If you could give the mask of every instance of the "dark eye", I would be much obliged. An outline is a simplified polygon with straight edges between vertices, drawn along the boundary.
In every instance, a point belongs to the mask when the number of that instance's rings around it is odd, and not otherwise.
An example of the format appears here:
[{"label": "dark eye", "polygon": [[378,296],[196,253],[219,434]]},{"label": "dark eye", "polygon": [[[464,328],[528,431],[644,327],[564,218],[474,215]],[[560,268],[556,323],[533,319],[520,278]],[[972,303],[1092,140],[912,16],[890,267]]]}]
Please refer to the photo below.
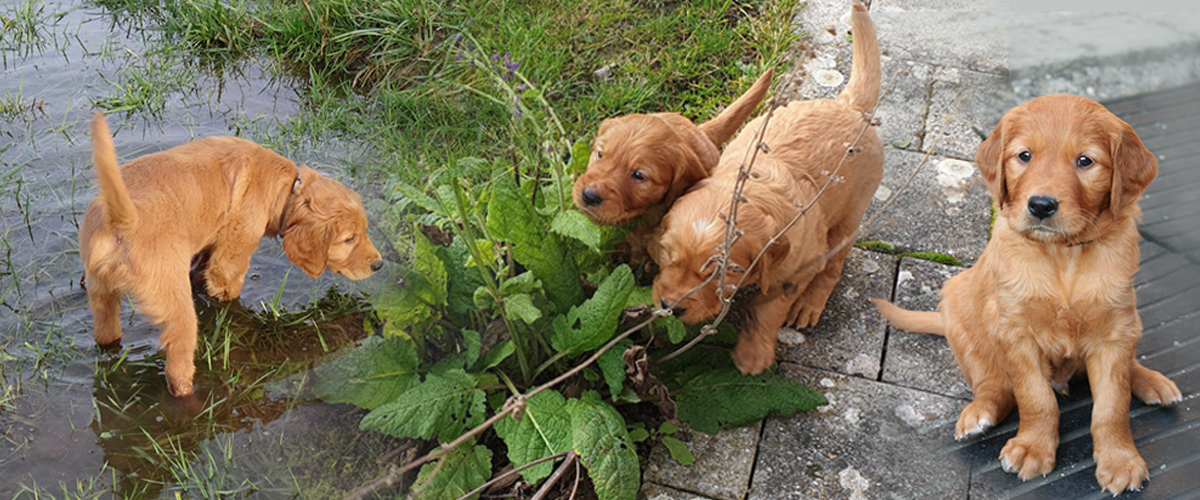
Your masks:
[{"label": "dark eye", "polygon": [[636,180],[641,181],[642,181],[646,179],[645,173],[641,170],[636,170],[631,173],[631,177]]},{"label": "dark eye", "polygon": [[1093,160],[1092,160],[1086,156],[1081,156],[1076,159],[1075,164],[1078,168],[1087,168],[1093,164]]},{"label": "dark eye", "polygon": [[1027,163],[1031,160],[1032,156],[1029,151],[1023,151],[1017,155],[1018,159],[1023,163]]},{"label": "dark eye", "polygon": [[603,153],[601,149],[597,149],[596,152],[596,157],[598,158],[602,158],[603,154]]},{"label": "dark eye", "polygon": [[351,236],[342,241],[346,244],[351,244],[355,242],[356,238],[355,236]]}]

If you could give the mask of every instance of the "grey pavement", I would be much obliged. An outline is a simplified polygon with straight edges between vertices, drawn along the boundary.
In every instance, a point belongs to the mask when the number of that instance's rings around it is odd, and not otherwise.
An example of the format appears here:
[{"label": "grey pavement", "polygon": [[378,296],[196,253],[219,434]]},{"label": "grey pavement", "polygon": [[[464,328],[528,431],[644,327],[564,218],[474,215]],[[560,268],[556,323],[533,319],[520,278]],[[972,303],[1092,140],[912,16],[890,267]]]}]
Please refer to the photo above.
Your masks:
[{"label": "grey pavement", "polygon": [[[911,309],[933,310],[943,282],[964,268],[857,249],[848,258],[846,270],[817,327],[801,330],[780,330],[779,371],[821,391],[831,404],[816,410],[710,436],[692,432],[685,441],[700,460],[691,467],[678,465],[661,448],[654,451],[644,477],[643,498],[735,500],[831,498],[861,499],[1070,498],[1098,495],[1091,465],[1087,390],[1062,400],[1064,433],[1058,468],[1050,477],[1024,483],[999,469],[998,450],[1016,428],[1013,416],[978,442],[954,443],[953,424],[971,394],[944,339],[889,329],[865,298],[881,296]],[[974,150],[1007,109],[1034,96],[1065,91],[1104,101],[1200,82],[1200,13],[1075,13],[1009,12],[1005,0],[873,0],[870,10],[879,32],[885,77],[878,115],[885,146],[885,176],[867,215],[880,214],[859,239],[889,242],[898,252],[947,253],[970,266],[988,240],[991,200],[973,162]],[[1141,362],[1176,378],[1192,373],[1200,356],[1200,338],[1180,341],[1197,317],[1200,284],[1200,267],[1154,244],[1146,243],[1137,284],[1146,334],[1139,348]],[[1171,455],[1170,446],[1200,449],[1198,433],[1162,425],[1200,428],[1191,402],[1199,383],[1192,378],[1176,380],[1189,399],[1183,408],[1169,410],[1133,405],[1134,434],[1155,475],[1140,498],[1197,497],[1200,487],[1181,478],[1200,476],[1200,455]],[[809,77],[800,88],[800,99],[831,97],[839,91],[851,66],[847,0],[809,0],[797,14],[796,27],[811,36],[814,54],[805,64]],[[897,197],[882,213],[886,200]]]}]

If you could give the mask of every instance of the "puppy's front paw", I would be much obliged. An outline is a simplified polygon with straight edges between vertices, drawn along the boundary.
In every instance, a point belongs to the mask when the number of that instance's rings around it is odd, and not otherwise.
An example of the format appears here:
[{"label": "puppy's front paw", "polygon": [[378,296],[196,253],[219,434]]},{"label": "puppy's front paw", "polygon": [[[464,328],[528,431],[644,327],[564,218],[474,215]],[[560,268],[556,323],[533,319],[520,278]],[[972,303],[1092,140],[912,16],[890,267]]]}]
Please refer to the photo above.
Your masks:
[{"label": "puppy's front paw", "polygon": [[1093,454],[1097,464],[1096,477],[1102,489],[1111,493],[1115,496],[1126,490],[1140,490],[1143,482],[1149,478],[1149,472],[1143,459],[1134,447],[1111,447]]},{"label": "puppy's front paw", "polygon": [[1047,439],[1041,440],[1034,440],[1023,437],[1019,434],[1007,442],[1000,454],[1001,465],[1006,472],[1015,473],[1023,480],[1031,479],[1039,475],[1047,475],[1053,470],[1055,463],[1055,448],[1057,443]]},{"label": "puppy's front paw", "polygon": [[788,320],[784,325],[794,328],[804,328],[815,326],[818,322],[823,312],[825,306],[824,302],[816,303],[806,295],[801,297],[794,303],[788,316]]},{"label": "puppy's front paw", "polygon": [[955,439],[960,440],[978,437],[992,427],[998,420],[994,406],[981,401],[973,401],[962,410],[956,425],[955,434]]},{"label": "puppy's front paw", "polygon": [[775,353],[773,347],[758,343],[745,341],[739,341],[735,347],[732,356],[735,364],[742,373],[748,375],[755,375],[761,373],[775,363]]},{"label": "puppy's front paw", "polygon": [[1149,369],[1143,369],[1134,373],[1131,382],[1131,392],[1145,403],[1149,405],[1156,405],[1163,404],[1170,405],[1182,401],[1182,395],[1176,384],[1160,373]]}]

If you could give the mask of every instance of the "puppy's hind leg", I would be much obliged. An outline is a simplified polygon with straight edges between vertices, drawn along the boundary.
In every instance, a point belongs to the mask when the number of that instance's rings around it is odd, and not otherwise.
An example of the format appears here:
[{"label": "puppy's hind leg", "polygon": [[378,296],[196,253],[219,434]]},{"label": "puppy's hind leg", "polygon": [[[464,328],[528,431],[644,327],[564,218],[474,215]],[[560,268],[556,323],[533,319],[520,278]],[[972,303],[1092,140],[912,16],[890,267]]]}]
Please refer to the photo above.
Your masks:
[{"label": "puppy's hind leg", "polygon": [[194,359],[197,344],[198,322],[192,298],[188,274],[190,257],[183,256],[173,259],[163,259],[158,266],[143,273],[139,285],[135,292],[140,308],[155,324],[161,325],[160,346],[166,356],[166,376],[170,392],[177,397],[187,396],[193,393]]},{"label": "puppy's hind leg", "polygon": [[1132,359],[1130,364],[1131,384],[1131,392],[1146,404],[1151,405],[1171,405],[1182,401],[1182,395],[1176,384],[1161,373],[1142,366],[1136,359]]}]

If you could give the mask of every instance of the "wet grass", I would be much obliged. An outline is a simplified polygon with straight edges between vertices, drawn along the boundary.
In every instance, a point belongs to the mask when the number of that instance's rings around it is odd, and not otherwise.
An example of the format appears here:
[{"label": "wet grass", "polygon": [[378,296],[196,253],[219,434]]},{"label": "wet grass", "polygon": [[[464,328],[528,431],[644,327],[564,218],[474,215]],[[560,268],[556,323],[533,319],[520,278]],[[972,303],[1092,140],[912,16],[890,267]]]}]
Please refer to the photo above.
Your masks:
[{"label": "wet grass", "polygon": [[[783,52],[797,40],[790,22],[798,1],[708,0],[684,3],[621,0],[545,2],[520,2],[406,0],[378,2],[362,0],[321,0],[305,2],[233,2],[186,0],[152,3],[141,0],[100,0],[109,11],[155,18],[172,48],[187,51],[201,59],[242,56],[249,51],[271,59],[280,75],[302,79],[309,107],[285,127],[302,137],[333,131],[367,140],[388,163],[380,166],[411,182],[464,154],[488,158],[511,156],[519,137],[514,103],[496,100],[495,82],[477,65],[515,63],[517,70],[557,113],[569,141],[590,136],[601,119],[625,113],[673,110],[701,120],[731,101],[767,67],[782,64]],[[128,91],[129,98],[112,101],[112,109],[126,109],[157,102]]]}]

